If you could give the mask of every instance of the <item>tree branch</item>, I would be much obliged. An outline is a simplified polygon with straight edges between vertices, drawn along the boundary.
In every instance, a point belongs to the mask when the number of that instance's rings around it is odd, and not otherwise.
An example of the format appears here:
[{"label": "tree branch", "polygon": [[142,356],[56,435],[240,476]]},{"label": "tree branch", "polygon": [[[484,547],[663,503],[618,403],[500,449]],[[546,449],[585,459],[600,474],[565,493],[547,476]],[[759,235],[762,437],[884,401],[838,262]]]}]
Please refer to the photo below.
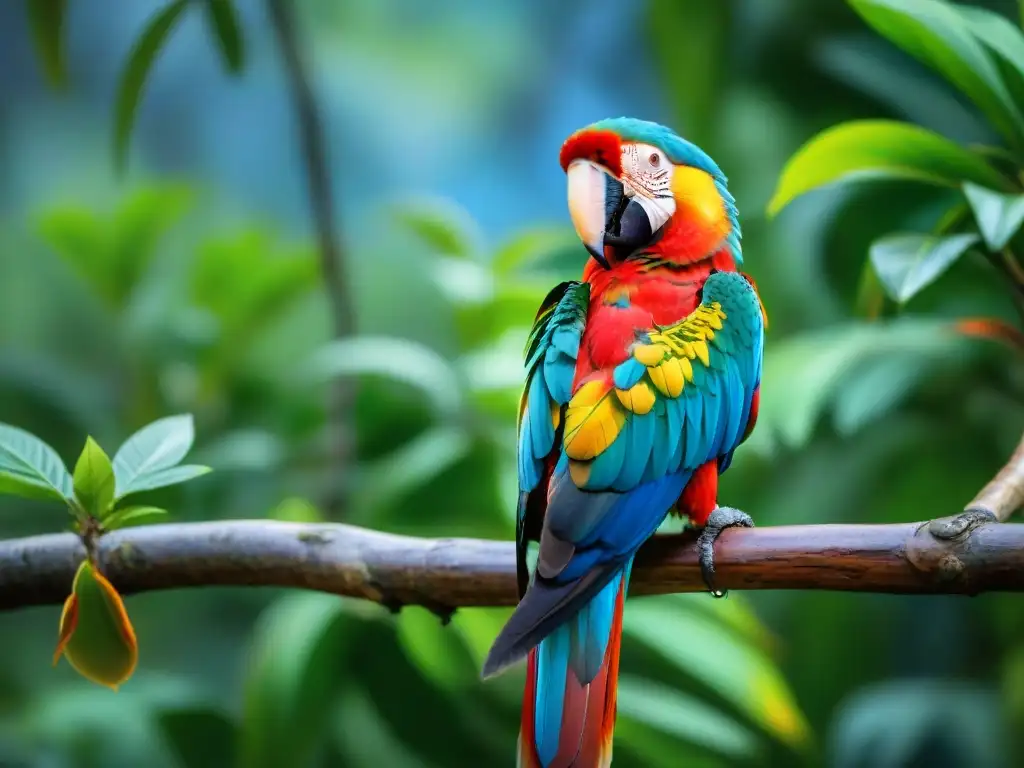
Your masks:
[{"label": "tree branch", "polygon": [[[309,197],[318,237],[322,273],[331,310],[334,336],[339,339],[352,335],[355,329],[355,313],[341,246],[336,235],[335,205],[328,170],[323,124],[302,56],[290,5],[287,0],[267,0],[268,11],[282,56],[300,131],[300,143],[307,180]],[[349,414],[354,396],[353,383],[341,376],[332,386],[328,412],[331,445],[330,452],[332,466],[339,475],[350,465],[353,442],[349,420]],[[329,516],[336,517],[344,513],[344,494],[336,487],[331,487],[325,495],[323,506]]]},{"label": "tree branch", "polygon": [[997,520],[1004,521],[1024,505],[1024,439],[1023,437],[1008,462],[999,472],[978,494],[966,507],[966,511],[988,512],[995,516]]},{"label": "tree branch", "polygon": [[[125,594],[172,588],[221,585],[270,586],[312,589],[376,601],[394,609],[406,604],[423,604],[443,616],[460,606],[514,606],[517,597],[514,547],[511,542],[463,539],[423,539],[382,533],[340,524],[305,524],[250,520],[145,526],[115,531],[99,539],[98,558],[105,575]],[[977,522],[950,540],[933,536],[933,523],[789,526],[725,530],[716,546],[716,576],[721,587],[731,589],[816,589],[866,592],[975,594],[986,591],[1024,591],[1024,525]],[[0,610],[62,602],[68,595],[76,566],[85,554],[79,539],[68,532],[0,542]],[[704,591],[691,534],[657,536],[642,547],[633,570],[631,595]]]}]

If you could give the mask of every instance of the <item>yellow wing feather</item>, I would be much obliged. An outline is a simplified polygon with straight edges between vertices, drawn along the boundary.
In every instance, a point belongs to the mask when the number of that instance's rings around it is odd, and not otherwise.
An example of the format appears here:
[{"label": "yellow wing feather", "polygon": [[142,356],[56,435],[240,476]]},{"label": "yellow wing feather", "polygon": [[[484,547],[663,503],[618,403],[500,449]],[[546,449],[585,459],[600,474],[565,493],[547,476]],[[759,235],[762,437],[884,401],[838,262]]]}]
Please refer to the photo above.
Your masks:
[{"label": "yellow wing feather", "polygon": [[[682,322],[650,332],[648,342],[636,345],[632,351],[634,358],[645,367],[647,376],[628,389],[619,389],[598,378],[584,383],[569,401],[565,416],[564,447],[570,461],[570,473],[578,486],[585,485],[590,472],[590,461],[607,449],[622,431],[629,413],[642,415],[651,412],[657,399],[656,392],[671,398],[680,397],[687,383],[693,382],[693,359],[699,360],[704,367],[710,367],[709,341],[714,339],[716,330],[722,330],[726,315],[718,302],[701,306]],[[557,419],[557,412],[552,412],[553,419]]]}]

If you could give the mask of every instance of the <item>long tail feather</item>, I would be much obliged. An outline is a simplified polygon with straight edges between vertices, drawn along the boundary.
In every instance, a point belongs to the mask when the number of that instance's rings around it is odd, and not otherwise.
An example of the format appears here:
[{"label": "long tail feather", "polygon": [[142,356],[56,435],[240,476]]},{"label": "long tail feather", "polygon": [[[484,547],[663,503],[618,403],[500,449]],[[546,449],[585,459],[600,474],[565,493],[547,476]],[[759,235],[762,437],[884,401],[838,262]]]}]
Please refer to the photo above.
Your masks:
[{"label": "long tail feather", "polygon": [[524,695],[517,764],[521,768],[607,768],[611,761],[623,609],[630,569],[628,564],[619,577],[614,579],[582,609],[576,618],[559,627],[528,653],[527,661],[527,679]]}]

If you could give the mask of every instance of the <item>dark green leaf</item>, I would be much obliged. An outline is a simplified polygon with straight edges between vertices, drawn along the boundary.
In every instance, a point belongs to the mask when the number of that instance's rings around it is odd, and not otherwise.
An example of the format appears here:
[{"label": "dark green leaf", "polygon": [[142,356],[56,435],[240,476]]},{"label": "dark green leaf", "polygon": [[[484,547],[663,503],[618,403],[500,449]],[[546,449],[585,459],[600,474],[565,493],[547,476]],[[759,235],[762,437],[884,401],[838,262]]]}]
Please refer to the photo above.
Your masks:
[{"label": "dark green leaf", "polygon": [[940,0],[850,0],[851,5],[875,30],[941,74],[976,104],[1005,138],[1020,147],[1024,122],[996,66],[954,8]]},{"label": "dark green leaf", "polygon": [[130,137],[138,105],[146,80],[157,55],[183,12],[189,4],[189,0],[173,0],[152,18],[130,53],[118,86],[115,107],[114,155],[116,169],[121,170],[124,166]]},{"label": "dark green leaf", "polygon": [[247,768],[275,768],[286,765],[307,765],[315,752],[330,714],[328,705],[332,699],[337,681],[336,674],[341,658],[346,603],[339,597],[318,593],[309,592],[290,595],[273,604],[259,619],[248,656],[247,671],[244,687],[244,708],[238,765]]},{"label": "dark green leaf", "polygon": [[915,234],[894,234],[876,241],[870,249],[870,260],[889,296],[900,304],[905,303],[925,287],[933,282],[970,248],[981,240],[977,234],[968,233],[943,237]]},{"label": "dark green leaf", "polygon": [[118,498],[141,492],[184,483],[207,474],[213,470],[209,467],[201,465],[181,465],[153,471],[137,476],[131,485],[118,492]]},{"label": "dark green leaf", "polygon": [[0,492],[29,498],[67,501],[73,497],[73,485],[71,477],[56,451],[37,437],[16,427],[0,424]]},{"label": "dark green leaf", "polygon": [[115,530],[120,528],[136,526],[158,521],[168,514],[168,510],[152,506],[133,506],[117,510],[103,520],[103,527],[107,530]]},{"label": "dark green leaf", "polygon": [[176,755],[182,768],[228,768],[235,763],[235,744],[237,737],[237,728],[225,712],[211,708],[191,708],[187,709],[168,709],[157,713],[156,721]]},{"label": "dark green leaf", "polygon": [[114,498],[115,480],[112,465],[108,456],[92,437],[88,437],[85,445],[76,463],[73,473],[73,487],[75,496],[84,510],[94,517],[99,518],[105,517]]},{"label": "dark green leaf", "polygon": [[26,0],[25,4],[32,35],[47,78],[52,86],[59,87],[65,85],[67,77],[63,45],[63,31],[67,4],[66,0]]},{"label": "dark green leaf", "polygon": [[1003,248],[1018,231],[1024,221],[1024,195],[1006,195],[969,183],[965,183],[963,189],[972,210],[979,229],[990,251],[997,251]]},{"label": "dark green leaf", "polygon": [[132,491],[139,490],[138,485],[143,476],[173,467],[182,461],[192,446],[194,439],[194,424],[192,415],[184,414],[160,419],[144,427],[134,434],[118,449],[113,461],[114,470],[117,481],[116,497],[119,498]]},{"label": "dark green leaf", "polygon": [[206,0],[206,15],[219,44],[219,49],[229,71],[236,74],[241,71],[244,65],[244,43],[236,10],[231,0]]},{"label": "dark green leaf", "polygon": [[862,269],[854,310],[856,315],[869,319],[877,319],[881,313],[884,307],[885,296],[884,289],[869,261],[865,262]]},{"label": "dark green leaf", "polygon": [[[717,114],[725,101],[721,98],[728,62],[722,51],[727,49],[734,11],[727,3],[713,2],[709,3],[704,0],[655,0],[647,4],[647,44],[657,63],[657,70],[663,79],[669,103],[674,106],[678,124],[686,126],[686,136],[703,147],[716,139],[712,134]],[[688,44],[680,46],[679,39],[688,39]],[[692,77],[691,73],[700,70],[700,78]]]},{"label": "dark green leaf", "polygon": [[866,120],[844,123],[825,130],[801,147],[786,164],[768,208],[769,215],[774,215],[796,198],[810,191],[842,181],[884,178],[909,179],[932,184],[956,187],[966,180],[1001,189],[1008,189],[1008,182],[982,158],[946,138],[920,127],[895,121]]},{"label": "dark green leaf", "polygon": [[333,737],[338,749],[344,757],[343,765],[347,768],[430,768],[441,768],[421,754],[412,750],[402,739],[402,723],[395,721],[389,721],[376,707],[372,698],[363,690],[354,687],[345,690],[339,698],[337,715],[334,719]]},{"label": "dark green leaf", "polygon": [[[966,684],[942,680],[913,679],[890,682],[860,690],[843,703],[837,713],[830,740],[830,764],[840,768],[900,768],[913,765],[945,765],[1000,766],[1006,764],[1000,757],[1006,737],[998,699],[988,690]],[[949,722],[956,722],[955,738],[950,738]]]}]

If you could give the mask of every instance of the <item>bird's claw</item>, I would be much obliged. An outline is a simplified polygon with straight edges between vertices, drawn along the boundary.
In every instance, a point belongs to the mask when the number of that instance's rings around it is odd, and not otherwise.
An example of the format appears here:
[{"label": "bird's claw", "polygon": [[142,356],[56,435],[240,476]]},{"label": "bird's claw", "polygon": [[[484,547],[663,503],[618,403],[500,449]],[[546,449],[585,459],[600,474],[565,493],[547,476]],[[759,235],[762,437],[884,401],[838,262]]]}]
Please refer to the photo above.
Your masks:
[{"label": "bird's claw", "polygon": [[727,507],[717,507],[708,518],[697,540],[697,545],[702,577],[706,586],[713,596],[717,598],[724,597],[727,591],[718,590],[714,585],[714,543],[724,529],[732,527],[755,527],[752,518],[742,511]]}]

